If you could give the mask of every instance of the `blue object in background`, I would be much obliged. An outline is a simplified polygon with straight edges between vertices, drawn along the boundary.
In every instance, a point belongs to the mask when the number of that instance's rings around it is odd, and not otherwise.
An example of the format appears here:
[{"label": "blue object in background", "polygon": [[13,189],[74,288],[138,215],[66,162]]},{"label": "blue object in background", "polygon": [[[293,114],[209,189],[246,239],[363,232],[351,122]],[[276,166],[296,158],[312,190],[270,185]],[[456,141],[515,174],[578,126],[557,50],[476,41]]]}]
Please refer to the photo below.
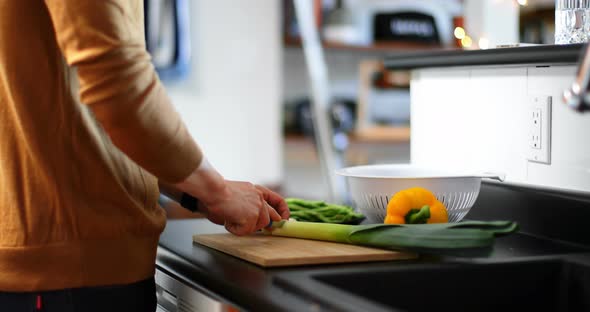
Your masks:
[{"label": "blue object in background", "polygon": [[146,39],[146,45],[148,50],[152,56],[152,61],[162,81],[169,82],[180,80],[188,76],[190,69],[191,52],[190,29],[190,22],[189,15],[190,9],[188,0],[144,0],[145,33]]}]

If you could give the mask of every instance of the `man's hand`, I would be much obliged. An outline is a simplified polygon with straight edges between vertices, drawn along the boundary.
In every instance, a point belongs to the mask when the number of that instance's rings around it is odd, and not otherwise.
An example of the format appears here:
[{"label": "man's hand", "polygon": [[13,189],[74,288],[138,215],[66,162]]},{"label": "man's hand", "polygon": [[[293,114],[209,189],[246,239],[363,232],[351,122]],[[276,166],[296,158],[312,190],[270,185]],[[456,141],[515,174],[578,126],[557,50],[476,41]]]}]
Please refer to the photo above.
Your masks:
[{"label": "man's hand", "polygon": [[231,181],[226,181],[226,190],[222,196],[214,196],[217,198],[211,202],[204,202],[202,207],[208,219],[217,224],[224,224],[228,231],[236,235],[244,235],[252,233],[267,226],[271,221],[277,221],[289,218],[289,210],[287,204],[281,196],[270,190],[262,186],[252,184],[247,182]]},{"label": "man's hand", "polygon": [[209,220],[217,224],[225,225],[226,229],[235,235],[244,235],[252,233],[269,225],[271,220],[276,221],[289,218],[290,214],[288,207],[284,199],[276,193],[264,187],[247,182],[225,180],[204,158],[198,168],[188,177],[183,181],[174,185],[173,188],[189,194],[199,200],[199,211],[204,212]]}]

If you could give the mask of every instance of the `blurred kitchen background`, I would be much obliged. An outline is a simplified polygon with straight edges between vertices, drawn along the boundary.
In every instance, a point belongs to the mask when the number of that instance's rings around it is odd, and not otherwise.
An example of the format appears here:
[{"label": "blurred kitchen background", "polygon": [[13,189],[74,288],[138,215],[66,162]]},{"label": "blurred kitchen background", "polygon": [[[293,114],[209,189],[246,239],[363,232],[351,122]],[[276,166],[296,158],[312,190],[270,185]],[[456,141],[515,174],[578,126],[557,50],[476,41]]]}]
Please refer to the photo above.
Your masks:
[{"label": "blurred kitchen background", "polygon": [[[314,143],[310,109],[312,98],[308,68],[301,42],[301,30],[292,0],[252,0],[246,1],[224,0],[146,0],[146,38],[156,66],[178,110],[192,133],[212,162],[228,179],[246,180],[276,188],[284,195],[326,200],[329,190]],[[313,7],[314,21],[322,42],[324,60],[327,71],[330,100],[329,119],[331,128],[337,135],[332,137],[333,148],[341,153],[344,166],[383,163],[409,163],[411,142],[409,72],[384,70],[382,60],[397,53],[441,49],[486,49],[502,45],[553,44],[555,1],[548,0],[309,0]]]}]

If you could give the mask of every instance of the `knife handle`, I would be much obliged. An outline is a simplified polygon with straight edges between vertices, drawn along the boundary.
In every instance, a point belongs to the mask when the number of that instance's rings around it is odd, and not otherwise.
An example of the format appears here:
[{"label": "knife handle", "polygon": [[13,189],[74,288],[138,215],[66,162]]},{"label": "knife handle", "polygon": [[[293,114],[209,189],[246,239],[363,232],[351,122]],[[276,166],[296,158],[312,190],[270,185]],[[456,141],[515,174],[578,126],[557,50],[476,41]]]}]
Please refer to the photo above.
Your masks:
[{"label": "knife handle", "polygon": [[186,193],[183,193],[181,197],[180,204],[183,207],[191,211],[192,212],[197,212],[198,210],[198,203],[199,203],[198,199]]}]

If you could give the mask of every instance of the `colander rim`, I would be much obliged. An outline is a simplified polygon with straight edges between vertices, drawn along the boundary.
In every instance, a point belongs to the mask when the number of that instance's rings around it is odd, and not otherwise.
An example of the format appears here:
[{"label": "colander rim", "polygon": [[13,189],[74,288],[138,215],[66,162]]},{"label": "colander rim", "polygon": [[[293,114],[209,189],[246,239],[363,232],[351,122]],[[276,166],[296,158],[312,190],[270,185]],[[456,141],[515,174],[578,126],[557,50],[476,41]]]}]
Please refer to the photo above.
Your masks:
[{"label": "colander rim", "polygon": [[[424,166],[411,165],[405,164],[381,164],[377,165],[367,165],[353,166],[342,168],[335,170],[336,175],[359,178],[382,179],[450,179],[473,178],[477,178],[490,177],[486,174],[480,174],[465,172],[451,172]],[[429,171],[433,171],[434,174],[417,176],[413,175],[401,175],[397,176],[377,175],[362,174],[348,171],[353,170],[357,170],[370,167],[372,169],[379,168],[396,169],[394,168],[407,169],[411,169]]]}]

